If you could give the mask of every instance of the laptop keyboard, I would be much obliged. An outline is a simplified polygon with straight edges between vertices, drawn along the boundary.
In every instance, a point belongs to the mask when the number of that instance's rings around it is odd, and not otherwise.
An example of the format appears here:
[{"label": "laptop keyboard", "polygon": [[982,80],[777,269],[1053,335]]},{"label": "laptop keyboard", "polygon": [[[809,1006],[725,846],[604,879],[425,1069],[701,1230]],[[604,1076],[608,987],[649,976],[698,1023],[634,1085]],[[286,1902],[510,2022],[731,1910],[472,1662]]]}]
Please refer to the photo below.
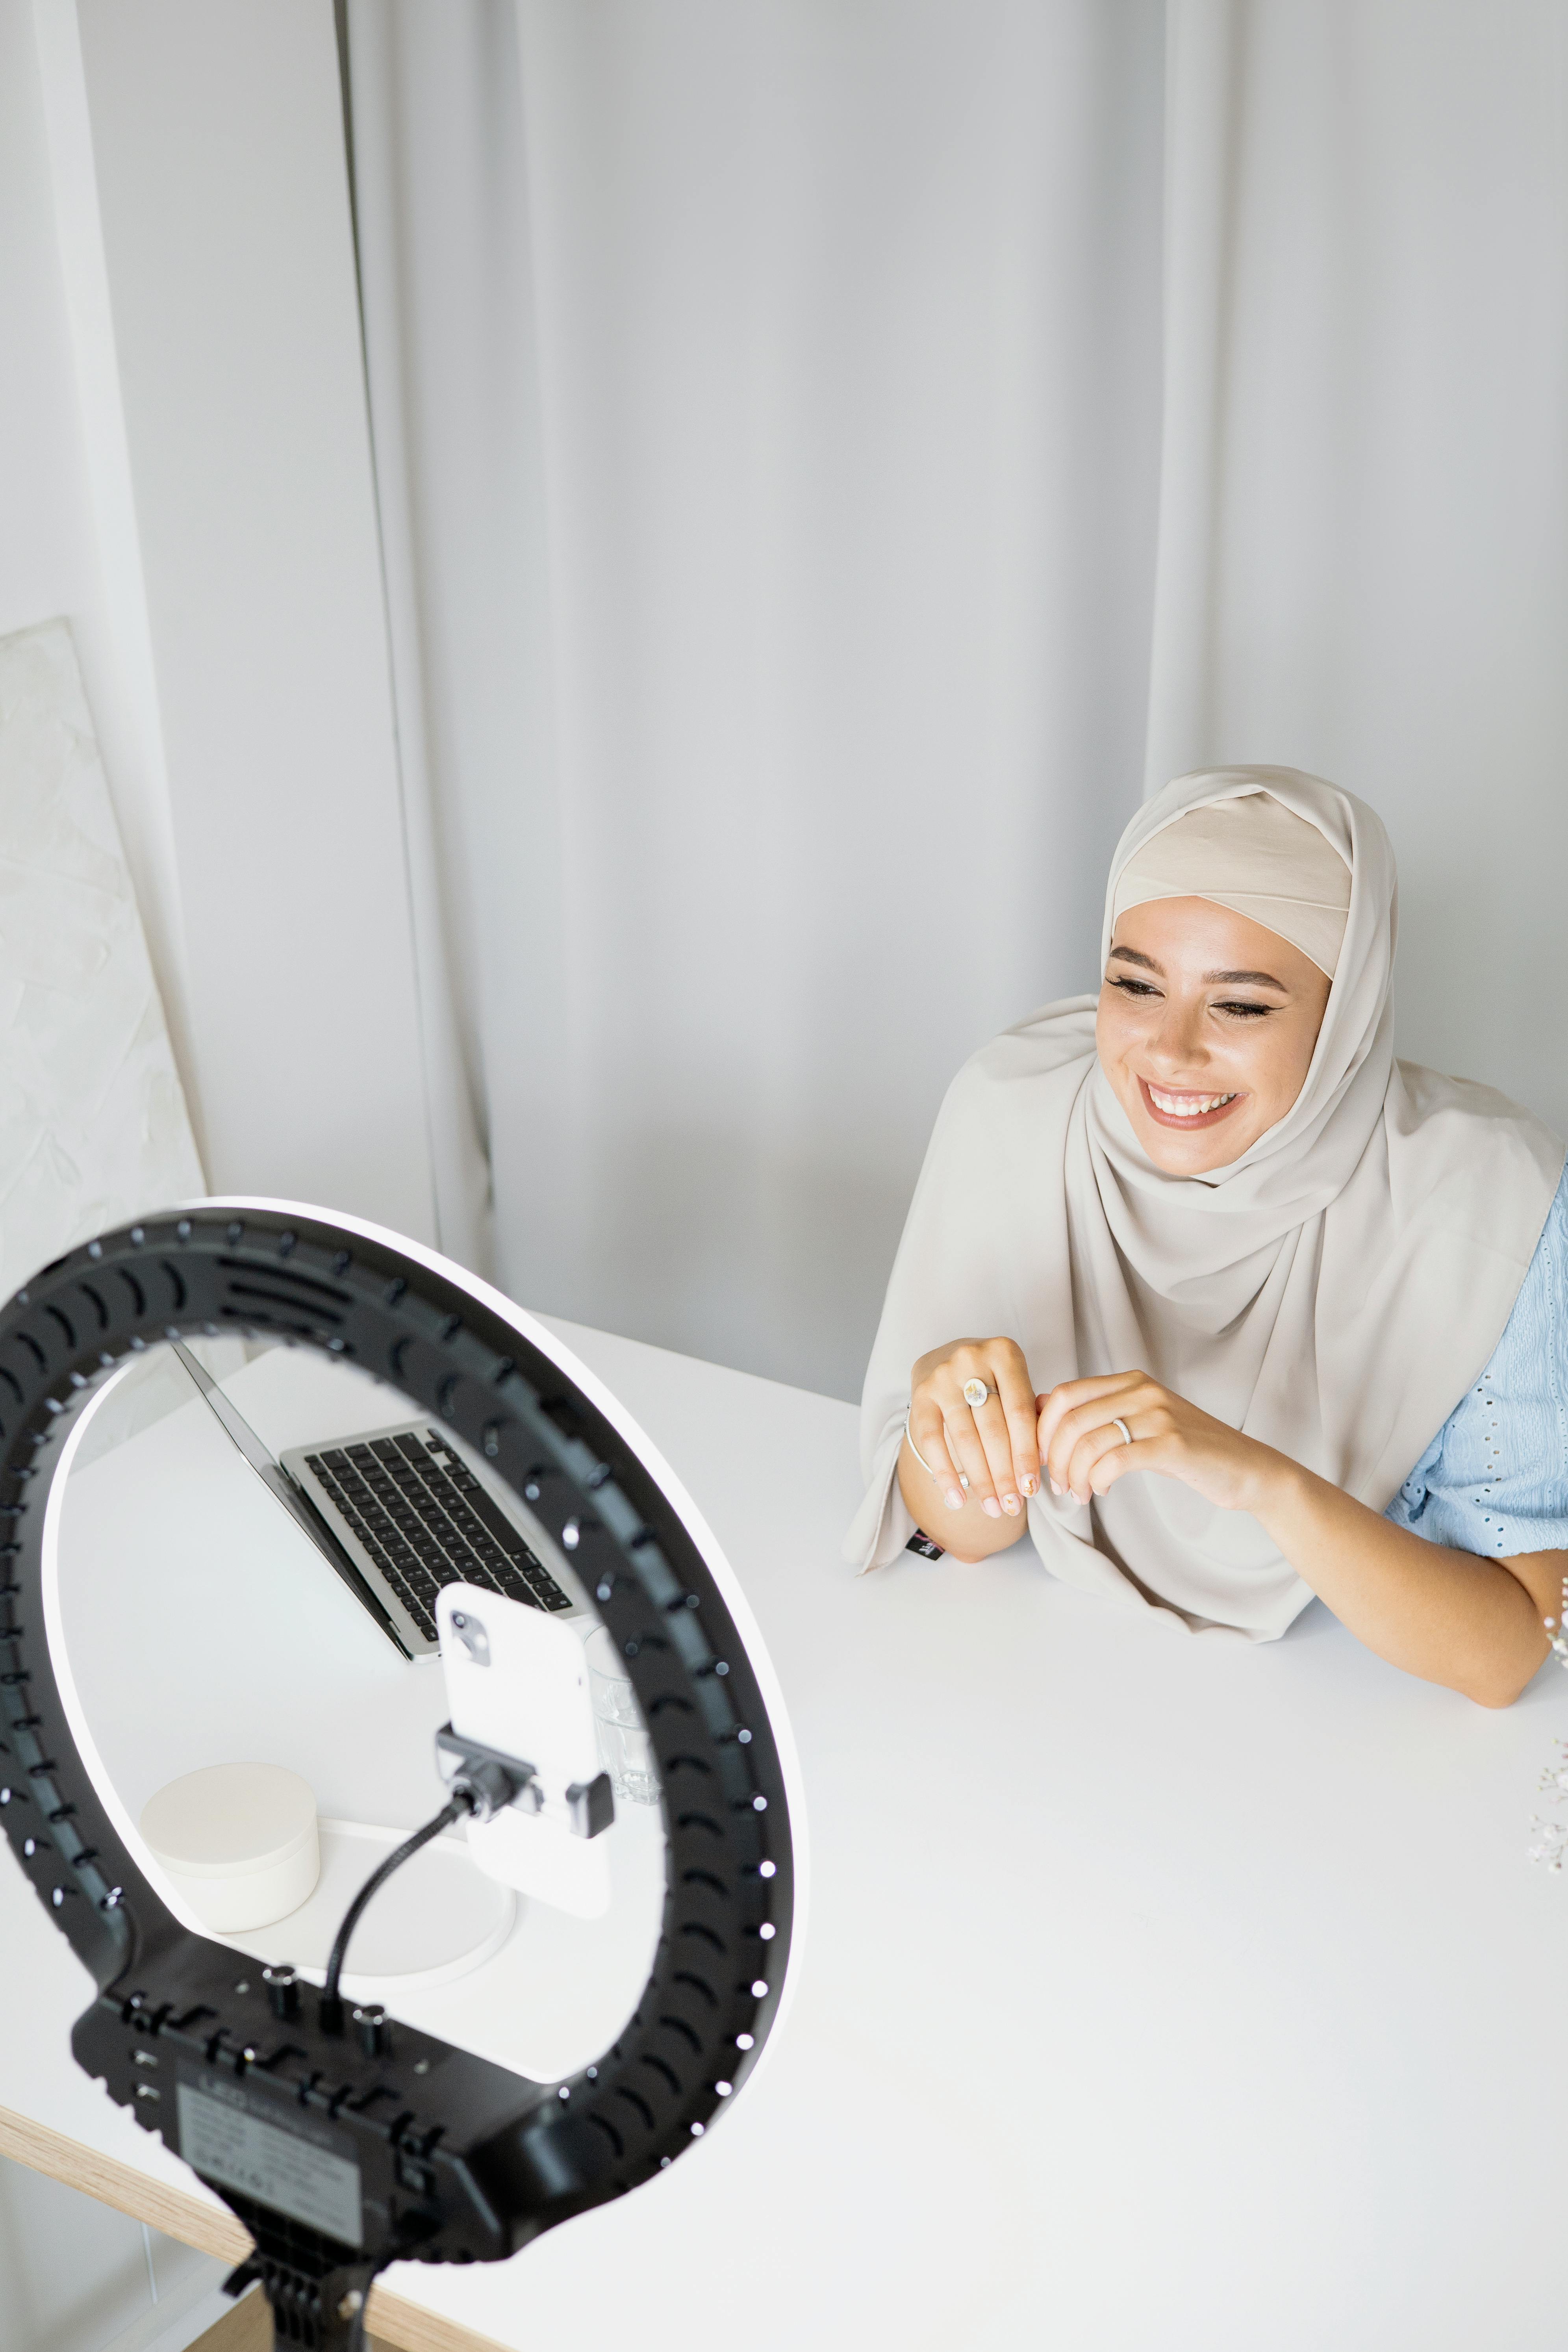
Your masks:
[{"label": "laptop keyboard", "polygon": [[437,1640],[434,1603],[442,1587],[457,1582],[489,1590],[552,1612],[569,1609],[572,1603],[466,1465],[434,1432],[411,1432],[329,1449],[306,1456],[308,1467],[428,1640]]}]

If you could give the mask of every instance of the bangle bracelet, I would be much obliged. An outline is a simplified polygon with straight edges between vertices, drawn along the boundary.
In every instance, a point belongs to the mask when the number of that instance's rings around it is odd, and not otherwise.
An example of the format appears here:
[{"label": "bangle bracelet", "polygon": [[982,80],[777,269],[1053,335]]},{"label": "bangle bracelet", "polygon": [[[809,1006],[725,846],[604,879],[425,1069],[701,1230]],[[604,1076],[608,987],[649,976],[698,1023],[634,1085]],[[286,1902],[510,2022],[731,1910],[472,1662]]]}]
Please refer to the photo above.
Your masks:
[{"label": "bangle bracelet", "polygon": [[913,1405],[906,1407],[903,1432],[904,1439],[916,1460],[930,1477],[936,1480],[936,1475],[915,1444],[909,1426],[909,1415]]}]

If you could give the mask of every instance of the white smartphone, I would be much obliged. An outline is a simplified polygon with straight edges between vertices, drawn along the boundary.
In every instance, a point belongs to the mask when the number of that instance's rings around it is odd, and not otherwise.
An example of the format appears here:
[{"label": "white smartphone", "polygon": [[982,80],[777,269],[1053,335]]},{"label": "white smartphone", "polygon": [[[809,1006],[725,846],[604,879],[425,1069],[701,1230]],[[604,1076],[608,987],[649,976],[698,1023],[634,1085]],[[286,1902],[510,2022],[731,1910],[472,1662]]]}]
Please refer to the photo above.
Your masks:
[{"label": "white smartphone", "polygon": [[553,1907],[587,1919],[603,1916],[612,1893],[607,1836],[582,1833],[583,1800],[569,1802],[569,1793],[589,1790],[601,1771],[584,1646],[577,1632],[538,1609],[488,1591],[454,1583],[442,1589],[435,1606],[440,1648],[453,1731],[465,1739],[531,1766],[536,1779],[527,1796],[533,1811],[508,1804],[485,1821],[471,1817],[465,1832],[474,1860],[487,1874]]}]

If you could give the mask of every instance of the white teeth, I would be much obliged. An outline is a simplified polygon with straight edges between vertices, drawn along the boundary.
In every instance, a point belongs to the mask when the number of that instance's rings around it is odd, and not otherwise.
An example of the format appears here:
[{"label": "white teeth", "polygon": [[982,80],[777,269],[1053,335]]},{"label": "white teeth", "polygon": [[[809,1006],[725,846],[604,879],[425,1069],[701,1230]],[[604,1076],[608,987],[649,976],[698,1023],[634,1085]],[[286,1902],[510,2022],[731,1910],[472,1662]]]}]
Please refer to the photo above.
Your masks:
[{"label": "white teeth", "polygon": [[1177,1097],[1163,1094],[1151,1084],[1149,1087],[1149,1094],[1156,1108],[1167,1116],[1185,1117],[1197,1117],[1236,1099],[1235,1092],[1202,1097],[1183,1096]]}]

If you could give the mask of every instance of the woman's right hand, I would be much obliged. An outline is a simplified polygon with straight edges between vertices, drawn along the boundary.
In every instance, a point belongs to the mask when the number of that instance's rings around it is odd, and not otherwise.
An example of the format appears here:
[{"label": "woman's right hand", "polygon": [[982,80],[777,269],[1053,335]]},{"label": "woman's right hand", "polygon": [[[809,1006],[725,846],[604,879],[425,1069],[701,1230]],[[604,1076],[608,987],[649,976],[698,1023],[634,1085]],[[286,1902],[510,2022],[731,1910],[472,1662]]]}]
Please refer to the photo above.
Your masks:
[{"label": "woman's right hand", "polygon": [[[908,1433],[948,1510],[958,1512],[972,1499],[988,1518],[1022,1521],[1027,1498],[1039,1492],[1040,1470],[1038,1433],[1039,1404],[1021,1349],[1009,1338],[957,1339],[922,1357],[913,1368]],[[990,1392],[977,1409],[963,1396],[966,1383],[978,1380]]]}]

